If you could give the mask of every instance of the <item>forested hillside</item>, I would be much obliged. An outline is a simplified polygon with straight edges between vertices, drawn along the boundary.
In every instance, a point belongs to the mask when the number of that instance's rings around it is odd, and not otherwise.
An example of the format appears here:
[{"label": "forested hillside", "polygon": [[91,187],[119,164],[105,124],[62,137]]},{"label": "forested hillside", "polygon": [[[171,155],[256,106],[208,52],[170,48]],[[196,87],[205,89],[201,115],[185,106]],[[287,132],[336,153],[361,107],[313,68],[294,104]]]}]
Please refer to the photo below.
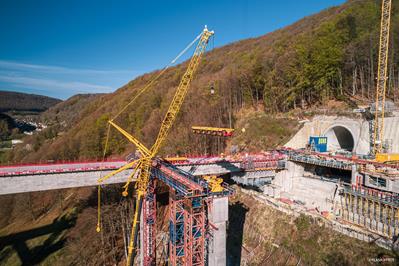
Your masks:
[{"label": "forested hillside", "polygon": [[47,110],[48,108],[57,104],[61,102],[61,100],[45,96],[32,94],[21,93],[17,92],[5,91],[0,91],[0,112],[15,111],[32,111],[39,112]]},{"label": "forested hillside", "polygon": [[[45,96],[15,92],[7,91],[0,91],[0,146],[3,146],[2,141],[15,137],[19,138],[23,136],[22,131],[33,131],[35,127],[24,122],[23,123],[24,118],[30,118],[27,120],[32,120],[32,117],[35,117],[42,112],[55,105],[63,101],[61,100]],[[3,158],[2,153],[4,152],[0,152],[0,158]],[[15,121],[19,118],[19,122]]]},{"label": "forested hillside", "polygon": [[[101,94],[77,94],[64,101],[61,102],[51,107],[37,116],[36,120],[46,125],[47,127],[38,132],[30,136],[25,136],[24,141],[25,145],[16,149],[22,151],[29,150],[26,152],[34,153],[39,150],[40,147],[48,145],[58,137],[60,137],[67,131],[81,120],[84,113],[82,111],[92,102],[103,95]],[[3,161],[7,161],[7,153],[4,157]],[[0,130],[2,127],[0,115]]]},{"label": "forested hillside", "polygon": [[41,114],[40,118],[44,123],[48,123],[52,124],[57,123],[61,123],[70,126],[78,120],[82,110],[89,104],[94,101],[98,98],[104,94],[78,94],[68,98],[68,99],[53,106]]},{"label": "forested hillside", "polygon": [[[344,4],[303,19],[292,25],[260,37],[244,40],[215,49],[206,54],[195,77],[180,115],[162,152],[166,154],[196,153],[201,145],[201,138],[190,133],[190,126],[195,125],[224,126],[236,126],[241,114],[246,110],[254,110],[254,114],[266,116],[260,121],[266,125],[264,129],[260,128],[256,136],[266,138],[265,134],[275,134],[293,126],[286,126],[279,122],[281,114],[294,110],[305,110],[313,106],[324,105],[330,100],[346,102],[350,106],[371,102],[373,97],[377,62],[380,10],[380,0],[352,0]],[[27,152],[21,148],[10,155],[9,160],[13,161],[47,159],[97,158],[101,156],[106,134],[107,119],[112,118],[158,71],[137,78],[115,92],[95,99],[79,110],[80,119],[61,136],[38,146],[36,152]],[[161,121],[181,77],[187,66],[186,62],[168,70],[147,93],[139,97],[136,103],[115,121],[148,145],[154,141]],[[398,58],[399,46],[393,41],[391,45],[388,90],[388,98],[397,99],[399,79]],[[132,148],[116,131],[111,131],[110,150],[106,155],[130,153]],[[391,38],[394,41],[399,39],[399,3],[394,1]],[[264,149],[280,143],[281,139],[258,142],[265,146],[253,145],[258,149]],[[248,138],[241,143],[247,144],[251,142]],[[274,125],[272,133],[269,124]],[[240,138],[246,138],[240,132]],[[211,86],[215,93],[211,93]],[[240,122],[245,127],[246,123]]]}]

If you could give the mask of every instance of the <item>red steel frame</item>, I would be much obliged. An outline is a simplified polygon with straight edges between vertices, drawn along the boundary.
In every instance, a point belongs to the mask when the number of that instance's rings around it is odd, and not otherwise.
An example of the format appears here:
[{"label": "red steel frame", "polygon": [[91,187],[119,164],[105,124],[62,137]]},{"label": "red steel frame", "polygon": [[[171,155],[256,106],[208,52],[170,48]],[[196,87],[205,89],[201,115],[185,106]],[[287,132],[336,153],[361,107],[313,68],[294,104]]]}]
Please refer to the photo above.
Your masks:
[{"label": "red steel frame", "polygon": [[187,198],[185,201],[185,213],[184,217],[185,227],[185,234],[184,238],[186,254],[186,265],[191,265],[195,266],[200,265],[205,265],[205,212],[204,201],[202,197],[195,197],[191,198]]},{"label": "red steel frame", "polygon": [[143,219],[144,223],[143,228],[143,266],[149,266],[156,265],[156,194],[155,190],[156,186],[156,180],[152,179],[149,184],[143,205]]},{"label": "red steel frame", "polygon": [[186,254],[184,238],[184,226],[185,228],[184,219],[184,199],[176,197],[175,192],[170,188],[169,199],[169,238],[170,236],[169,245],[169,265],[173,265],[180,266],[186,265]]},{"label": "red steel frame", "polygon": [[177,197],[172,189],[170,193],[169,210],[170,228],[169,265],[178,266],[199,266],[205,265],[205,217],[206,215],[203,197],[193,197],[189,198],[185,197]]}]

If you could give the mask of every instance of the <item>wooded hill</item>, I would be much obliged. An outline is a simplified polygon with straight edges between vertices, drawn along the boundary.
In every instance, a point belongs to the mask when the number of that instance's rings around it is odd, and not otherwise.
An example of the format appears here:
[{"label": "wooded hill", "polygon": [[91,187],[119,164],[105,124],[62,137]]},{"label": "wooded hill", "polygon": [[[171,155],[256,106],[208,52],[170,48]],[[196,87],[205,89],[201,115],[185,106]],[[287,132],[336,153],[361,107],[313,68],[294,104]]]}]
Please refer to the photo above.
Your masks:
[{"label": "wooded hill", "polygon": [[66,100],[55,105],[51,107],[40,115],[40,120],[45,123],[50,124],[61,123],[70,126],[77,122],[80,119],[79,116],[82,110],[89,104],[97,98],[104,94],[77,94],[71,97]]},{"label": "wooded hill", "polygon": [[61,100],[45,96],[25,93],[6,91],[0,91],[0,112],[15,111],[28,111],[41,112],[46,110],[50,107],[55,105],[61,102]]},{"label": "wooded hill", "polygon": [[[351,0],[340,6],[331,8],[303,19],[292,25],[260,37],[240,41],[213,50],[206,54],[200,65],[180,114],[167,142],[162,150],[163,154],[196,153],[202,140],[190,133],[190,126],[195,125],[222,126],[235,126],[241,112],[252,108],[259,110],[271,118],[273,114],[289,111],[296,108],[308,108],[313,105],[324,105],[327,100],[335,100],[344,101],[354,106],[356,102],[367,103],[373,99],[377,64],[381,1],[373,0]],[[115,92],[95,99],[79,112],[80,120],[68,129],[63,136],[47,141],[33,152],[17,151],[9,158],[15,161],[25,160],[50,159],[95,158],[101,157],[106,133],[107,120],[114,116],[158,71],[137,78]],[[177,66],[170,68],[156,83],[149,92],[141,96],[129,111],[120,116],[116,122],[133,134],[149,146],[153,143],[164,115],[187,64],[185,62]],[[396,100],[399,81],[398,56],[399,46],[391,42],[388,89],[388,97]],[[119,133],[113,131],[107,155],[132,153],[133,148]],[[395,41],[399,39],[399,2],[393,2],[391,39]],[[263,149],[276,144],[269,140]],[[284,128],[276,127],[277,132],[284,132]],[[210,94],[210,87],[214,87],[215,93]],[[272,125],[281,124],[275,121]]]}]

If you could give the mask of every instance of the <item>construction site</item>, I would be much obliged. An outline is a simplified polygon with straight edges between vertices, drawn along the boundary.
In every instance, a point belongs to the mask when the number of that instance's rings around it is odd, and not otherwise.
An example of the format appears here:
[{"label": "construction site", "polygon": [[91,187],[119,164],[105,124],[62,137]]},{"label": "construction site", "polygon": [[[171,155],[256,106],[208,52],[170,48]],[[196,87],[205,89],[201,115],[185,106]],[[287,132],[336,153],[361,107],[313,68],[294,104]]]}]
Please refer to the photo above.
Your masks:
[{"label": "construction site", "polygon": [[[234,265],[227,252],[229,225],[235,221],[229,221],[229,200],[237,195],[236,189],[281,212],[296,216],[305,215],[319,219],[328,228],[341,234],[369,243],[374,243],[387,250],[398,250],[399,222],[399,109],[386,95],[388,69],[392,0],[382,0],[377,74],[374,100],[370,105],[355,109],[347,115],[317,115],[301,121],[299,130],[284,144],[271,150],[253,153],[234,150],[213,155],[191,155],[161,156],[160,151],[178,117],[195,74],[202,60],[210,39],[215,33],[206,27],[183,52],[195,45],[195,50],[186,67],[166,113],[163,117],[157,137],[151,146],[146,145],[121,125],[120,121],[135,103],[136,99],[147,91],[168,68],[161,70],[114,115],[108,119],[102,160],[89,162],[32,164],[0,166],[0,195],[5,195],[81,187],[97,187],[97,224],[94,230],[101,235],[103,228],[102,212],[103,196],[110,184],[123,184],[120,197],[131,200],[135,206],[129,230],[123,238],[125,257],[120,260],[127,265],[142,265],[211,266]],[[206,138],[216,138],[225,143],[242,128],[218,127],[214,125],[192,125],[191,133]],[[134,147],[129,156],[121,160],[106,159],[111,143],[112,130]],[[301,260],[290,254],[284,265],[302,265]],[[167,220],[167,232],[160,232],[156,227],[163,220]],[[160,199],[166,195],[168,208],[160,211]],[[13,244],[3,239],[2,248]],[[264,260],[256,265],[268,265],[272,263]],[[216,93],[212,87],[211,95]]]}]

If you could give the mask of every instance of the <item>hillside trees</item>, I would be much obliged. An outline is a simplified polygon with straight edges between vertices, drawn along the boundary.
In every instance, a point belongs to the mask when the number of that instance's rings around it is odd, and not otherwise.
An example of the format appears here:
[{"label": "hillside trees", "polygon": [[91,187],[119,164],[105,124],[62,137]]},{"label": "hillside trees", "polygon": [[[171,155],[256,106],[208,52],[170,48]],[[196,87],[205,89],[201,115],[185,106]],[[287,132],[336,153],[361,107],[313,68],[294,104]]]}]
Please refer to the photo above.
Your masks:
[{"label": "hillside trees", "polygon": [[[323,104],[328,100],[346,101],[350,103],[367,104],[373,101],[375,90],[375,81],[377,68],[380,10],[380,0],[363,0],[361,1],[349,1],[341,6],[332,8],[306,18],[288,27],[260,37],[244,40],[218,48],[206,53],[200,65],[181,111],[161,153],[166,154],[203,152],[206,146],[210,146],[207,152],[217,152],[225,146],[218,140],[211,141],[192,135],[190,128],[194,125],[225,127],[235,127],[238,115],[243,110],[252,109],[264,112],[268,115],[289,111],[295,108],[306,108]],[[57,159],[61,156],[71,158],[84,158],[101,157],[102,149],[106,136],[106,120],[104,114],[111,118],[152,78],[160,72],[155,71],[137,78],[114,93],[94,99],[83,108],[75,125],[67,129],[64,135],[43,145],[36,154],[22,154],[13,158],[32,160],[39,157]],[[147,93],[143,94],[116,122],[148,146],[153,143],[157,135],[160,124],[182,75],[187,67],[187,61],[174,67],[169,68]],[[393,1],[392,24],[388,87],[388,98],[394,99],[398,96],[399,77],[398,58],[399,46],[395,43],[399,38],[399,2]],[[133,148],[117,131],[111,130],[112,139],[108,156],[129,154]],[[212,86],[214,93],[209,93]]]},{"label": "hillside trees", "polygon": [[6,91],[0,91],[0,111],[3,112],[14,110],[23,111],[43,111],[56,104],[61,102],[61,100],[45,96],[30,94],[16,92]]}]

